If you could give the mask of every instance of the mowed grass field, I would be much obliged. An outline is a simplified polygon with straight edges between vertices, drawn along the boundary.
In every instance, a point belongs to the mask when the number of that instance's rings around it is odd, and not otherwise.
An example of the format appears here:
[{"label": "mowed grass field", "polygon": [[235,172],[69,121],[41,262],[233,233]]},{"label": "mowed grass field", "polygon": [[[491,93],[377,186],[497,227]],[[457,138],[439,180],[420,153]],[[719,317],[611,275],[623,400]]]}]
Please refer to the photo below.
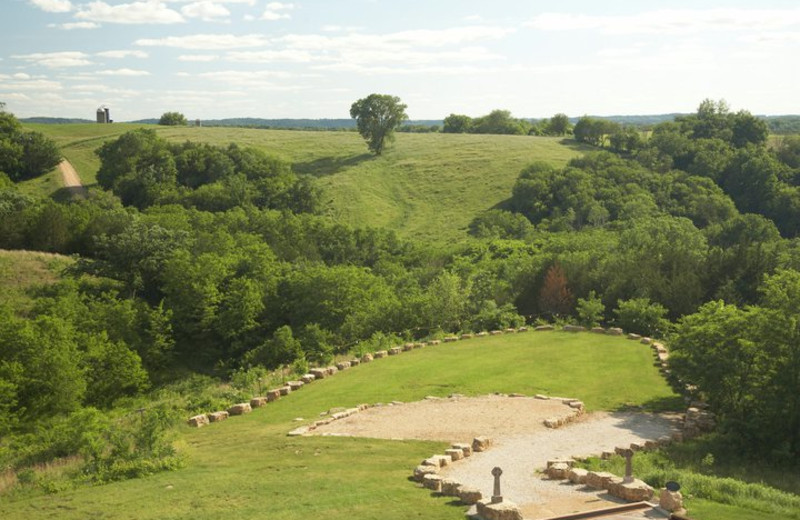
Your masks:
[{"label": "mowed grass field", "polygon": [[51,495],[17,495],[0,499],[0,519],[56,518],[61,519],[107,518],[112,519],[244,519],[277,518],[283,520],[338,519],[462,519],[466,508],[454,504],[452,498],[437,498],[408,480],[413,468],[424,458],[447,447],[443,443],[326,437],[286,437],[287,431],[318,418],[319,413],[334,407],[398,400],[409,402],[431,395],[446,396],[450,394],[481,395],[493,392],[543,393],[581,398],[591,410],[615,409],[629,405],[664,407],[681,403],[656,371],[649,347],[622,338],[558,332],[529,332],[432,346],[362,365],[315,383],[250,414],[198,429],[181,427],[176,443],[187,462],[185,468],[145,478],[66,491]]},{"label": "mowed grass field", "polygon": [[[520,171],[533,161],[542,160],[559,166],[590,149],[560,138],[521,136],[456,134],[419,134],[397,133],[395,142],[379,157],[369,154],[362,138],[355,132],[322,132],[231,128],[162,127],[150,125],[164,138],[176,142],[190,140],[226,146],[230,143],[258,148],[291,162],[296,172],[316,176],[324,190],[325,211],[339,221],[356,226],[384,227],[422,240],[454,242],[464,239],[468,223],[478,214],[494,207],[510,197],[512,187]],[[94,152],[102,143],[138,126],[116,123],[109,125],[86,124],[66,125],[27,125],[56,140],[87,186],[94,184],[99,161]]]}]

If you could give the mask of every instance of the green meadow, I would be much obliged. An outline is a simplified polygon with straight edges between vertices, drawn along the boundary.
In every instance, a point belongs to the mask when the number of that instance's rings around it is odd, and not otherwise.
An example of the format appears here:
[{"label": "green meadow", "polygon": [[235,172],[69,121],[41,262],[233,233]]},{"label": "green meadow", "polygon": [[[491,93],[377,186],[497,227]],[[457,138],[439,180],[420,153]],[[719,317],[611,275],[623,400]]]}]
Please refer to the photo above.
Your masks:
[{"label": "green meadow", "polygon": [[[291,162],[295,172],[317,176],[324,191],[327,214],[348,225],[389,228],[405,236],[422,240],[453,243],[464,239],[469,222],[478,214],[501,204],[507,199],[520,171],[532,161],[545,161],[561,166],[590,148],[562,138],[500,135],[397,133],[395,142],[379,157],[369,154],[363,140],[356,132],[271,130],[263,129],[147,126],[172,142],[189,140],[226,146],[230,143],[262,149]],[[116,124],[108,125],[89,124],[69,125],[26,125],[53,138],[76,169],[86,185],[94,185],[99,161],[93,152],[106,141],[142,125]],[[59,187],[57,171],[29,183],[28,189],[36,189],[37,193]]]}]

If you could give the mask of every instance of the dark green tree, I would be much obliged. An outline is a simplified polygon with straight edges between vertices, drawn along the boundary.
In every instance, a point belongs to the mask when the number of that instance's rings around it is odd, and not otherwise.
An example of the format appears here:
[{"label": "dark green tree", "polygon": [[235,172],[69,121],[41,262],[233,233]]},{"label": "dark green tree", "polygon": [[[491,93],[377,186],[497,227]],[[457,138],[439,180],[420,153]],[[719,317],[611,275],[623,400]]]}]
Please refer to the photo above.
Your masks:
[{"label": "dark green tree", "polygon": [[571,133],[572,129],[572,126],[567,115],[562,113],[558,113],[551,117],[547,122],[545,131],[547,135],[562,136]]},{"label": "dark green tree", "polygon": [[401,103],[400,97],[378,94],[372,94],[367,97],[358,100],[351,105],[350,112],[351,117],[356,120],[359,133],[367,142],[369,150],[380,156],[386,145],[393,137],[394,132],[408,117],[405,111],[408,105]]},{"label": "dark green tree", "polygon": [[451,114],[444,119],[443,124],[442,132],[447,133],[465,133],[470,132],[472,124],[472,120],[468,115]]},{"label": "dark green tree", "polygon": [[173,126],[182,126],[187,125],[187,119],[182,113],[178,112],[166,112],[161,115],[158,125]]}]

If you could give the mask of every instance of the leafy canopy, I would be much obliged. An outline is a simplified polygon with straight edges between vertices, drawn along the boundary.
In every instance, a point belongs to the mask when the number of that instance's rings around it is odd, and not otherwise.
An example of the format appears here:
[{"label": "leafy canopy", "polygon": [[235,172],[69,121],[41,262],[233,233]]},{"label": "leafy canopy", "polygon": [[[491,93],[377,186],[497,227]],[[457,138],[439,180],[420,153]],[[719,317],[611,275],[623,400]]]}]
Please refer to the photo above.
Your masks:
[{"label": "leafy canopy", "polygon": [[350,114],[352,118],[356,119],[358,131],[367,142],[368,148],[377,155],[381,154],[387,142],[392,140],[394,130],[398,128],[408,117],[405,111],[408,105],[401,103],[400,97],[378,94],[372,94],[353,103],[350,109]]},{"label": "leafy canopy", "polygon": [[187,119],[182,113],[178,112],[166,112],[160,116],[159,125],[172,126],[182,126],[187,125]]}]

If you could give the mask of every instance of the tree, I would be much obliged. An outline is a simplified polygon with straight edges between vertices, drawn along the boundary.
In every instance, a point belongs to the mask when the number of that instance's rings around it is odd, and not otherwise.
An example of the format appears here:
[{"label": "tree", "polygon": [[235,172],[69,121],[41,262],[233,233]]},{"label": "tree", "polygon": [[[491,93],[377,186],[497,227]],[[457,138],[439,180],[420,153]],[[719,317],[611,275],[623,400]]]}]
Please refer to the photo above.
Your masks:
[{"label": "tree", "polygon": [[601,299],[594,290],[591,290],[586,299],[578,298],[576,309],[580,324],[586,327],[598,327],[603,319],[603,315],[605,311],[605,307]]},{"label": "tree", "polygon": [[470,132],[472,124],[472,120],[468,115],[451,114],[444,119],[442,132],[447,133],[465,133]]},{"label": "tree", "polygon": [[387,142],[391,141],[394,132],[408,117],[405,110],[408,106],[400,102],[399,97],[379,94],[372,94],[367,97],[358,100],[351,105],[350,112],[351,117],[356,119],[358,131],[367,142],[369,150],[380,156]]},{"label": "tree", "polygon": [[618,308],[614,310],[617,326],[628,332],[637,333],[655,337],[663,337],[668,330],[670,325],[666,317],[667,309],[660,304],[651,302],[648,298],[635,298],[618,302]]},{"label": "tree", "polygon": [[570,313],[573,305],[573,296],[567,285],[567,279],[563,269],[558,263],[554,263],[547,271],[539,297],[539,304],[541,311],[555,318],[562,317]]},{"label": "tree", "polygon": [[161,116],[158,124],[168,126],[182,126],[187,125],[187,119],[182,113],[178,112],[164,112]]},{"label": "tree", "polygon": [[571,132],[572,126],[567,115],[562,113],[556,114],[547,121],[546,132],[549,135],[559,136],[567,134]]}]

